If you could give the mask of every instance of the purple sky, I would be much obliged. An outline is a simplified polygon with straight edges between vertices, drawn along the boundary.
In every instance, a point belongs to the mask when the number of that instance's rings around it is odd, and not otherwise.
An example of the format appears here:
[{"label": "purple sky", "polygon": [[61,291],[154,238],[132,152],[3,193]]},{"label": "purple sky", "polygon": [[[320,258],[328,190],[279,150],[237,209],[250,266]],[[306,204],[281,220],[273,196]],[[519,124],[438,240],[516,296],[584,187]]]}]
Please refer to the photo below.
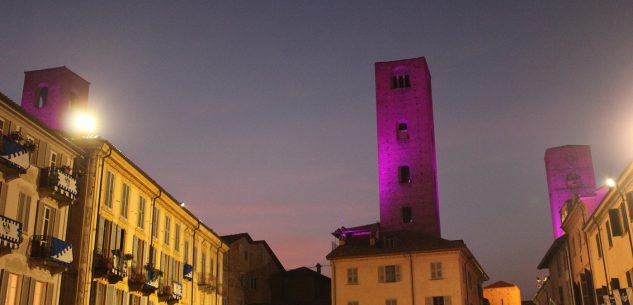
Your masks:
[{"label": "purple sky", "polygon": [[533,297],[536,266],[552,241],[543,158],[545,148],[566,144],[592,144],[597,181],[619,173],[633,156],[633,4],[523,1],[514,3],[456,2],[325,1],[251,2],[230,1],[230,5],[188,2],[96,4],[22,3],[1,3],[0,52],[0,90],[19,102],[24,71],[66,65],[92,83],[90,103],[101,115],[101,132],[221,235],[247,231],[256,239],[266,239],[288,269],[323,261],[333,239],[329,233],[338,227],[378,221],[377,165],[373,62],[426,56],[433,78],[442,232],[446,239],[464,239],[493,280],[519,283],[525,300]]}]

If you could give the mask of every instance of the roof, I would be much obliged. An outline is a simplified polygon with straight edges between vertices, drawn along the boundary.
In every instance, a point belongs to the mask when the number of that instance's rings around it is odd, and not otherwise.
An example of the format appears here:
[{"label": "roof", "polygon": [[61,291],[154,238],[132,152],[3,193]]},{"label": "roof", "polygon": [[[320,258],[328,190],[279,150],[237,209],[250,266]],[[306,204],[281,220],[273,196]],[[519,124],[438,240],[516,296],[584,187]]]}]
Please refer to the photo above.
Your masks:
[{"label": "roof", "polygon": [[277,257],[272,249],[265,240],[260,240],[254,241],[251,237],[249,233],[243,232],[245,233],[241,233],[226,235],[220,237],[226,244],[230,245],[235,242],[241,239],[246,239],[248,243],[253,244],[262,244],[265,248],[270,254],[273,260],[281,269],[285,271],[285,269],[283,265]]},{"label": "roof", "polygon": [[44,71],[55,70],[59,70],[63,72],[71,74],[80,79],[88,84],[90,84],[90,82],[85,79],[81,76],[65,66],[58,66],[60,67],[56,67],[41,69],[25,71],[24,73],[26,74],[27,73]]},{"label": "roof", "polygon": [[545,255],[542,259],[537,268],[540,270],[549,268],[549,262],[561,246],[565,243],[567,239],[567,235],[563,235],[555,240],[547,251]]},{"label": "roof", "polygon": [[69,138],[65,137],[63,133],[57,130],[52,129],[33,115],[24,110],[23,108],[0,91],[0,101],[1,101],[10,108],[26,118],[28,120],[32,122],[39,127],[50,134],[55,138],[63,142],[70,147],[79,153],[83,153],[83,149],[82,149],[72,141]]},{"label": "roof", "polygon": [[286,271],[285,275],[288,276],[312,276],[321,277],[319,278],[330,280],[330,278],[318,272],[306,267],[300,267],[290,270]]},{"label": "roof", "polygon": [[513,284],[503,281],[498,281],[494,283],[485,287],[484,288],[484,289],[495,288],[499,288],[514,287],[518,287],[517,285]]}]

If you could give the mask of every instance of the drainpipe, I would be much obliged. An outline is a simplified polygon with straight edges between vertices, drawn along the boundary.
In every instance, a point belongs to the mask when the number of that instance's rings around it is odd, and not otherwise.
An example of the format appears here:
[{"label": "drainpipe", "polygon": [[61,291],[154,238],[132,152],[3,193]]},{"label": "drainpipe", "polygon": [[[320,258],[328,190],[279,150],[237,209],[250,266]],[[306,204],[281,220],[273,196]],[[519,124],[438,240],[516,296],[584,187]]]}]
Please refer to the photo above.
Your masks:
[{"label": "drainpipe", "polygon": [[410,270],[411,291],[412,305],[415,305],[416,303],[415,301],[414,284],[413,267],[412,254],[409,254]]},{"label": "drainpipe", "polygon": [[[219,254],[220,248],[223,246],[223,242],[220,238],[220,247],[217,248],[216,255],[216,269],[215,267],[216,273],[216,285],[220,286],[219,279],[220,272],[219,267]],[[216,289],[216,305],[219,305],[218,300],[218,292],[217,294],[218,289]]]},{"label": "drainpipe", "polygon": [[194,271],[192,271],[192,276],[191,286],[190,305],[193,305],[194,297],[194,285],[193,280],[195,277],[195,261],[196,251],[193,250],[197,247],[195,247],[195,240],[196,232],[199,228],[200,227],[200,223],[199,220],[197,226],[193,231],[192,250],[192,266]]},{"label": "drainpipe", "polygon": [[[97,205],[97,209],[96,211],[97,215],[96,224],[93,231],[94,235],[94,250],[98,249],[97,248],[97,240],[96,233],[97,229],[101,203],[101,197],[103,186],[104,166],[105,162],[111,155],[113,150],[111,146],[108,145],[109,150],[107,155],[102,158],[101,163],[101,171],[100,176],[98,196]],[[89,288],[86,290],[88,291],[84,290],[84,296],[89,295],[90,287],[90,282],[87,280],[84,289]],[[92,268],[86,268],[86,279],[90,278],[90,273]],[[90,299],[89,298],[84,299]],[[97,155],[98,157],[98,152]]]}]

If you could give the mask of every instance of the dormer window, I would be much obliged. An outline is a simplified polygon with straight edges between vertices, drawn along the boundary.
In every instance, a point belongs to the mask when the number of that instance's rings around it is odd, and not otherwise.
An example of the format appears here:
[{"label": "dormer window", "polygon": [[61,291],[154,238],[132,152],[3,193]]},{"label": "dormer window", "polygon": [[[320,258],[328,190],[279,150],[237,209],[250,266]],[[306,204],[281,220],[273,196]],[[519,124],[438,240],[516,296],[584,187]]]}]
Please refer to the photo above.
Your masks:
[{"label": "dormer window", "polygon": [[393,75],[391,81],[391,89],[409,88],[411,87],[410,76],[407,74],[401,74],[399,75]]},{"label": "dormer window", "polygon": [[35,103],[35,106],[38,108],[42,108],[46,105],[48,96],[48,89],[47,87],[43,87],[38,90],[38,91]]}]

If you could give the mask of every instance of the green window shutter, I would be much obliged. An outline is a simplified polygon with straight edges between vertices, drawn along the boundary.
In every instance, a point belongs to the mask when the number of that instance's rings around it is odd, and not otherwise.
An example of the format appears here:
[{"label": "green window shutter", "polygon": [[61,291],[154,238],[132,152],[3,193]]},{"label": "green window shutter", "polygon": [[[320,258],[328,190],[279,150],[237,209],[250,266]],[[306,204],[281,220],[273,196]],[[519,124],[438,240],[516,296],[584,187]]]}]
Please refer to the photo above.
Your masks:
[{"label": "green window shutter", "polygon": [[378,269],[378,274],[379,282],[381,283],[385,282],[385,273],[384,266],[379,266]]}]

